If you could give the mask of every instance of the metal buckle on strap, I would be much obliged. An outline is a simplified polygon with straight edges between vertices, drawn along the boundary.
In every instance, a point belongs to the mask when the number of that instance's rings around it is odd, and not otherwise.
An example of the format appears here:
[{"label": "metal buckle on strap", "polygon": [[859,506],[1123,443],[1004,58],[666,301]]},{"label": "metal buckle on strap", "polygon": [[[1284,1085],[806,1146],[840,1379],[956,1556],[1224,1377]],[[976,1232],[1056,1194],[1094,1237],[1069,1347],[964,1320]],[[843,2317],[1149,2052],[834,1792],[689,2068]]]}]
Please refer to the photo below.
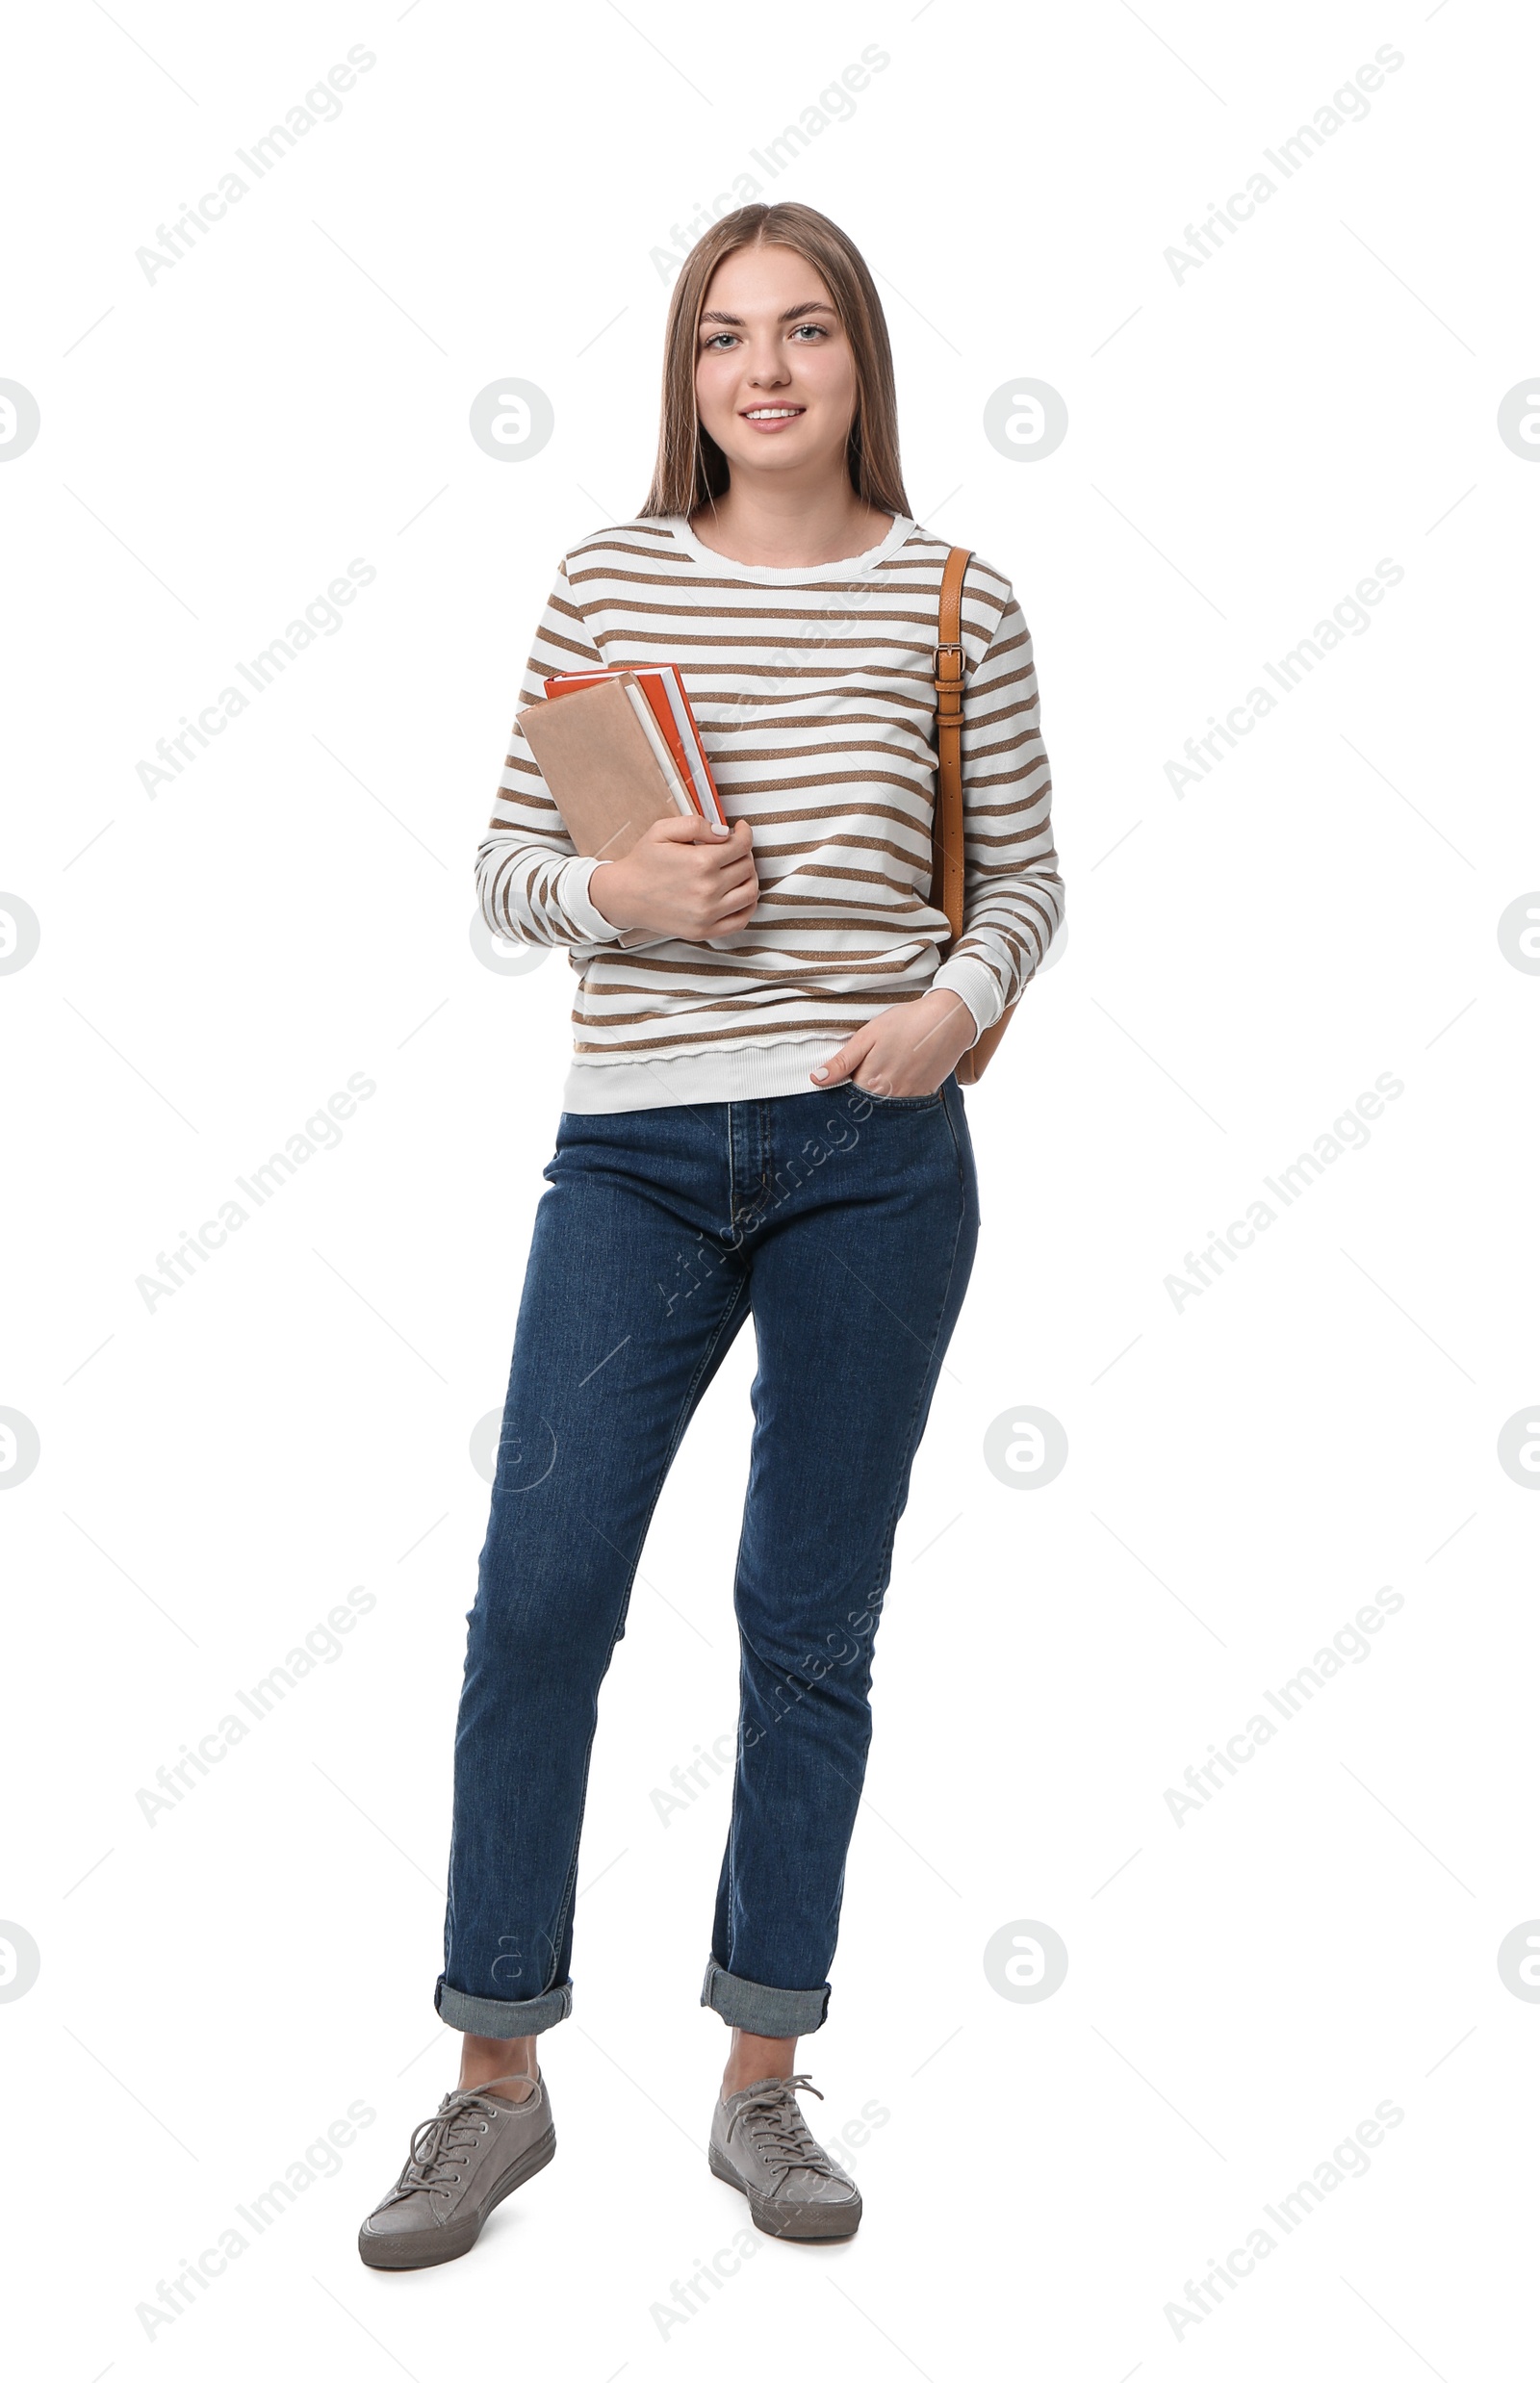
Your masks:
[{"label": "metal buckle on strap", "polygon": [[[936,675],[933,681],[938,691],[961,688],[964,681],[964,649],[961,643],[940,643],[935,648]],[[952,667],[947,668],[948,657],[956,657]]]}]

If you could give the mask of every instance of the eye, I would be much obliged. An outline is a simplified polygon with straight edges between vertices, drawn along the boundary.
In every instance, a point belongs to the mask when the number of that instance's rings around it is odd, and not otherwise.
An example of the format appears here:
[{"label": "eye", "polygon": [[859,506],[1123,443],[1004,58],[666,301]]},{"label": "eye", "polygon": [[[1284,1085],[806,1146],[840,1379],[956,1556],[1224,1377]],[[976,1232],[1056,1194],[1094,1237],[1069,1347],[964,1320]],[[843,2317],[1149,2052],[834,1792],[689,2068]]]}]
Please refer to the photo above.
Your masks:
[{"label": "eye", "polygon": [[719,343],[731,343],[734,337],[732,333],[724,331],[714,335],[707,336],[703,343],[703,352],[717,348]]},{"label": "eye", "polygon": [[799,339],[804,332],[811,334],[813,342],[821,341],[829,336],[828,326],[808,321],[795,325],[793,337]]}]

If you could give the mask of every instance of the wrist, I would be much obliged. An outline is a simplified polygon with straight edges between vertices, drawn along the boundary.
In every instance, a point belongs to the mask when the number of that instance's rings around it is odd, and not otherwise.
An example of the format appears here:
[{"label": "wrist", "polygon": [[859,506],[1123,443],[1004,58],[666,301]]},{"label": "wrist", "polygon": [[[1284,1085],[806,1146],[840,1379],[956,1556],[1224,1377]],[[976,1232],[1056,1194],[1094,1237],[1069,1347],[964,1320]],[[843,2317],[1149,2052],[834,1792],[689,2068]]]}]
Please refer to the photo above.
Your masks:
[{"label": "wrist", "polygon": [[962,1049],[970,1048],[980,1030],[972,1012],[962,996],[950,987],[934,987],[923,996],[922,1006],[929,1004],[935,1007],[937,1028],[950,1028],[962,1036]]},{"label": "wrist", "polygon": [[628,910],[623,860],[604,859],[596,862],[589,878],[587,891],[589,901],[604,919],[623,932],[637,923]]}]

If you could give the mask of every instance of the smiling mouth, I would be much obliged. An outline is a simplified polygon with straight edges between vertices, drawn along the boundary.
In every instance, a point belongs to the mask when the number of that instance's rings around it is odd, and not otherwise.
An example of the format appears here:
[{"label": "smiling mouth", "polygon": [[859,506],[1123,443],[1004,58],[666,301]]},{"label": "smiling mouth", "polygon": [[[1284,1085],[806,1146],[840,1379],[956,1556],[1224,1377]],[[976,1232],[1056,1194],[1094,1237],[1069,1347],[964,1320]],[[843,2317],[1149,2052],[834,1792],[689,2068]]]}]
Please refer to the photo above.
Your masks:
[{"label": "smiling mouth", "polygon": [[806,409],[801,406],[763,406],[743,410],[743,419],[755,422],[777,423],[800,418]]}]

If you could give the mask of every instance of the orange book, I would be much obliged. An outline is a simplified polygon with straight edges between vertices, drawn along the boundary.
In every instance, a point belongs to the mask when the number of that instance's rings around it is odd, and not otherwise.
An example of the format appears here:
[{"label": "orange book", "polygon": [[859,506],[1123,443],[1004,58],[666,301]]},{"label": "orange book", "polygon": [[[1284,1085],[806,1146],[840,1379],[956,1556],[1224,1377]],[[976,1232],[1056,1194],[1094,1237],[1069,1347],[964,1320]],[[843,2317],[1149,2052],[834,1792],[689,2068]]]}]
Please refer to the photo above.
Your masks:
[{"label": "orange book", "polygon": [[[727,824],[726,817],[679,667],[673,664],[631,666],[624,674],[635,679],[701,816]],[[588,688],[624,673],[617,669],[587,673],[555,674],[545,681],[545,695],[549,699]]]}]

